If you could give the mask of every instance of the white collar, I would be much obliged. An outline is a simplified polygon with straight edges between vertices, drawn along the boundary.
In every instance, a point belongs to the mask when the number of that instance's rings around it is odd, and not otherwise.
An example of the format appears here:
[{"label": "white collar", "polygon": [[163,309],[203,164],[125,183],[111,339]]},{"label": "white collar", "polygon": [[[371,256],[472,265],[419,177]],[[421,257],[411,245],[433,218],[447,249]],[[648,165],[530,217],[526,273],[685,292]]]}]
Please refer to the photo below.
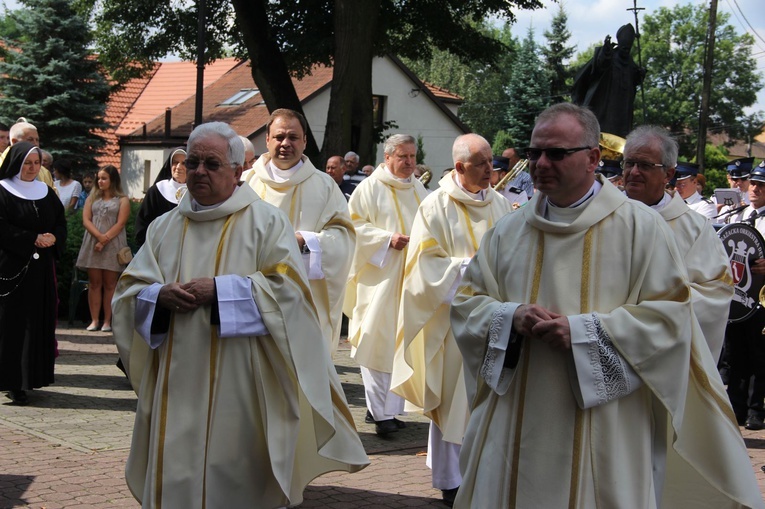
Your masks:
[{"label": "white collar", "polygon": [[171,178],[169,179],[163,180],[157,183],[157,188],[160,193],[168,202],[176,204],[180,201],[187,187],[185,183],[180,183]]},{"label": "white collar", "polygon": [[469,191],[463,186],[457,173],[458,172],[454,172],[452,176],[453,179],[459,188],[464,192],[470,197],[477,201],[484,201],[486,196],[487,190],[482,188],[478,193],[473,193]]},{"label": "white collar", "polygon": [[668,193],[664,192],[662,198],[657,204],[650,206],[650,208],[651,208],[658,212],[662,210],[664,208],[671,202],[672,198]]},{"label": "white collar", "polygon": [[236,186],[231,196],[225,200],[215,204],[209,205],[203,205],[199,203],[192,197],[191,200],[191,204],[192,210],[196,212],[214,209],[219,207],[223,204],[229,199],[237,192],[238,192],[241,186]]},{"label": "white collar", "polygon": [[289,169],[285,170],[280,169],[274,165],[271,159],[266,166],[269,175],[275,182],[280,183],[284,182],[288,180],[301,168],[304,163],[301,158],[296,165]]},{"label": "white collar", "polygon": [[37,180],[29,182],[21,180],[17,175],[11,178],[0,180],[0,184],[12,194],[20,198],[28,200],[38,200],[44,198],[48,193],[48,188],[47,184]]},{"label": "white collar", "polygon": [[411,176],[407,178],[402,178],[398,177],[392,173],[390,169],[386,166],[388,165],[383,165],[384,168],[392,178],[400,182],[405,183],[410,183],[411,181]]}]

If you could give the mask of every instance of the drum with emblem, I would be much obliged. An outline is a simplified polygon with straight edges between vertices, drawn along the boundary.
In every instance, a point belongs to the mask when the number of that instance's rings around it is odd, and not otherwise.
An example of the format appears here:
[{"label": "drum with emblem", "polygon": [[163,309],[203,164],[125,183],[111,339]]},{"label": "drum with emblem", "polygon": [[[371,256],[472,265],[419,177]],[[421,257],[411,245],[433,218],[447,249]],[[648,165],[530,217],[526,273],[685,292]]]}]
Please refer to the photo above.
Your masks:
[{"label": "drum with emblem", "polygon": [[760,299],[760,291],[765,283],[765,275],[758,275],[751,272],[750,265],[753,260],[765,258],[765,241],[762,236],[755,228],[744,223],[736,223],[723,226],[717,233],[722,242],[729,259],[734,285],[734,294],[730,306],[728,323],[736,323],[744,321],[750,318],[758,308]]}]

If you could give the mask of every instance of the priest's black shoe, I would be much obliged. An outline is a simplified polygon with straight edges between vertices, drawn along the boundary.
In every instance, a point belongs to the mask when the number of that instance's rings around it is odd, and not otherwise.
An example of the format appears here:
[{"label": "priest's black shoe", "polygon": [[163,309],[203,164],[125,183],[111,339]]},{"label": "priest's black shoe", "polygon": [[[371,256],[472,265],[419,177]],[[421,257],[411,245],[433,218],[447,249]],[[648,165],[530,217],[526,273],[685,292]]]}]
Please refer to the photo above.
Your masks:
[{"label": "priest's black shoe", "polygon": [[365,422],[369,424],[374,424],[375,422],[371,413],[368,409],[365,418]]},{"label": "priest's black shoe", "polygon": [[745,428],[749,430],[761,430],[765,428],[765,424],[762,417],[755,415],[750,415],[747,419],[745,424]]},{"label": "priest's black shoe", "polygon": [[453,507],[453,506],[459,487],[451,489],[446,490],[442,490],[442,496],[444,504],[449,507]]},{"label": "priest's black shoe", "polygon": [[26,392],[23,390],[10,390],[6,396],[11,399],[14,404],[22,406],[28,404],[28,398]]},{"label": "priest's black shoe", "polygon": [[375,426],[375,431],[378,436],[385,436],[393,432],[397,432],[399,429],[395,423],[393,419],[386,419],[388,420],[376,421]]},{"label": "priest's black shoe", "polygon": [[393,420],[398,429],[402,429],[407,427],[407,423],[396,418],[391,419]]}]

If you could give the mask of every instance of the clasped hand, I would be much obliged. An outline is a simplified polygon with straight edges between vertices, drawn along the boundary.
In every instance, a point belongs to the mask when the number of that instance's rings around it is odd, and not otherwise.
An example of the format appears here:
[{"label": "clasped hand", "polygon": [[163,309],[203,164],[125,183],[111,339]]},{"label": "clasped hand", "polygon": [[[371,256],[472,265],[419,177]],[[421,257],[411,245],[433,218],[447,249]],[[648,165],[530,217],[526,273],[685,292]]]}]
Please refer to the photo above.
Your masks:
[{"label": "clasped hand", "polygon": [[158,301],[159,305],[174,312],[185,313],[193,311],[202,306],[211,304],[215,296],[214,278],[195,278],[186,283],[172,283],[164,285],[161,289],[158,296]]},{"label": "clasped hand", "polygon": [[570,325],[567,317],[553,312],[535,304],[519,305],[513,316],[513,328],[522,336],[541,340],[553,349],[562,351],[571,349],[571,342]]},{"label": "clasped hand", "polygon": [[47,248],[55,245],[56,239],[54,235],[50,233],[44,233],[42,234],[38,234],[34,244],[38,248]]}]

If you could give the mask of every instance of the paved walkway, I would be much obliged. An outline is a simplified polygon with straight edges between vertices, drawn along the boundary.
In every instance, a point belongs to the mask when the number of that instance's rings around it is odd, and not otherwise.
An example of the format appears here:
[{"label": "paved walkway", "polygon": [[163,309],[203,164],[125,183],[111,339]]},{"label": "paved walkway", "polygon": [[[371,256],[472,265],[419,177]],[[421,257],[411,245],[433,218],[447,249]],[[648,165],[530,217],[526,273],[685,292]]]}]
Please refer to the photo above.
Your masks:
[{"label": "paved walkway", "polygon": [[[32,392],[30,406],[18,407],[0,401],[0,509],[18,508],[51,509],[84,509],[139,508],[124,482],[123,472],[131,437],[135,396],[123,375],[114,365],[117,355],[110,334],[60,328],[58,332],[60,356],[56,362],[56,385]],[[424,454],[427,442],[427,419],[412,414],[405,419],[411,424],[387,440],[376,437],[373,425],[364,423],[365,409],[362,383],[358,368],[350,358],[348,344],[342,342],[335,360],[358,430],[371,462],[369,467],[356,474],[332,473],[317,478],[306,490],[301,508],[324,508],[347,509],[361,507],[372,509],[392,508],[445,507],[440,501],[440,491],[432,488]],[[761,489],[765,494],[765,475],[760,468],[765,464],[765,432],[743,431]]]}]

